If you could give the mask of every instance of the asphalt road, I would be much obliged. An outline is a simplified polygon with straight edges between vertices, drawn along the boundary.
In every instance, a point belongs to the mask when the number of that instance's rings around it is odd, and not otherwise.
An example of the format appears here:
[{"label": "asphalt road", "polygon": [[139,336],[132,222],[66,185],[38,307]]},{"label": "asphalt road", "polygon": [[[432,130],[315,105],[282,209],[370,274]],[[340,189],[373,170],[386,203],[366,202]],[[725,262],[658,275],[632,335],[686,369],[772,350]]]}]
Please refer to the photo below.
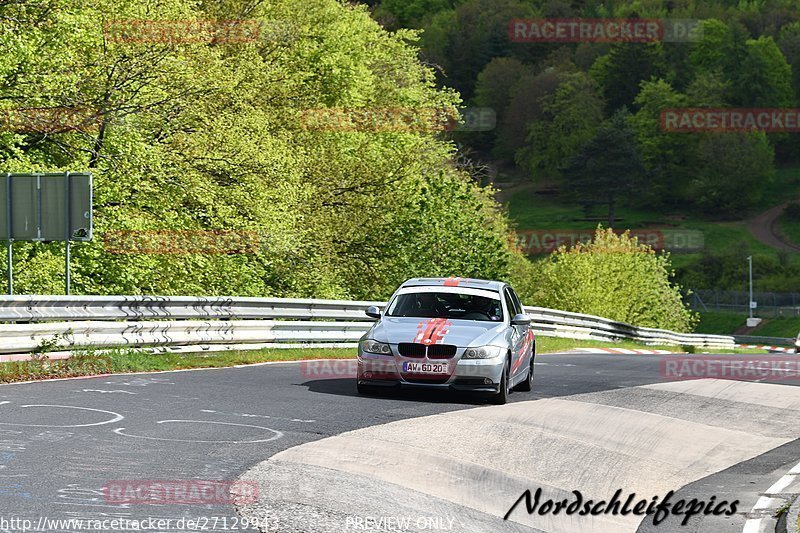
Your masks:
[{"label": "asphalt road", "polygon": [[[185,372],[105,376],[95,378],[0,386],[0,531],[22,531],[23,519],[48,531],[113,530],[110,525],[92,528],[92,523],[58,524],[52,521],[65,519],[122,520],[173,519],[169,522],[148,522],[149,531],[244,531],[233,504],[111,503],[104,494],[104,488],[119,486],[119,480],[235,480],[249,469],[280,452],[349,431],[443,413],[471,410],[480,414],[487,402],[466,396],[411,391],[375,398],[357,396],[352,378],[310,378],[297,363]],[[578,395],[606,394],[597,403],[624,401],[609,394],[644,385],[661,383],[658,356],[594,354],[539,355],[534,393],[513,393],[512,403],[558,399]],[[800,445],[794,440],[674,490],[688,493],[734,494],[741,499],[738,525],[764,489],[800,459]],[[181,518],[198,520],[192,528],[176,521]],[[654,531],[643,523],[639,531]],[[324,531],[309,524],[307,531]],[[697,436],[685,435],[688,444]],[[497,521],[497,531],[507,524]]]}]

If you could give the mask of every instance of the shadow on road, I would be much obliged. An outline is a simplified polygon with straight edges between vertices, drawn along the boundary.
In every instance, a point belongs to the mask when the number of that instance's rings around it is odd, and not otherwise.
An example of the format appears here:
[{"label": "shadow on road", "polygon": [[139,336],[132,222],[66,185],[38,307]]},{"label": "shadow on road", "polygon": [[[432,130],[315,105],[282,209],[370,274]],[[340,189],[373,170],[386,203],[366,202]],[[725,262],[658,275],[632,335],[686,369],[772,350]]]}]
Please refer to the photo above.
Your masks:
[{"label": "shadow on road", "polygon": [[452,391],[393,387],[379,390],[367,395],[361,395],[357,392],[355,379],[349,378],[340,378],[338,379],[324,379],[307,381],[298,385],[307,387],[309,391],[318,393],[367,398],[399,400],[415,402],[460,404],[477,405],[488,404],[487,397]]}]

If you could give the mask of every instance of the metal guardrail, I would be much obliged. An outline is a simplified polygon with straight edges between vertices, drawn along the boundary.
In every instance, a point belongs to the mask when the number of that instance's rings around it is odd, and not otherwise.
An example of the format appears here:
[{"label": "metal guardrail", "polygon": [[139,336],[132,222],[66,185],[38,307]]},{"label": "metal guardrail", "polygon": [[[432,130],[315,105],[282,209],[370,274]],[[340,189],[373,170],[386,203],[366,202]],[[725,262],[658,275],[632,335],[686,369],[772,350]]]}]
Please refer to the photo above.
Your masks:
[{"label": "metal guardrail", "polygon": [[[274,344],[353,344],[371,325],[372,321],[363,314],[369,305],[384,306],[384,302],[271,298],[150,297],[143,296],[0,296],[0,354],[26,354],[50,342],[57,349],[129,347],[133,348],[152,347],[206,350],[211,347]],[[649,328],[642,328],[600,317],[537,307],[525,307],[532,318],[532,328],[538,335],[606,341],[632,339],[648,344],[683,344],[701,347],[732,348],[735,342],[732,336],[689,334]]]},{"label": "metal guardrail", "polygon": [[735,343],[732,336],[697,334],[681,333],[660,329],[639,327],[601,317],[537,307],[525,307],[525,311],[532,317],[532,329],[540,335],[582,339],[588,339],[612,341],[625,339],[634,340],[648,344],[672,344],[711,348],[733,348]]},{"label": "metal guardrail", "polygon": [[158,346],[167,347],[196,345],[200,351],[206,346],[222,344],[241,345],[271,343],[310,343],[317,344],[355,342],[370,328],[371,322],[280,321],[272,320],[198,321],[192,320],[178,321],[127,321],[123,322],[101,321],[59,322],[22,324],[5,324],[0,327],[0,354],[15,354],[30,353],[51,340],[59,349],[128,347],[132,348]]},{"label": "metal guardrail", "polygon": [[0,301],[0,322],[14,321],[25,322],[93,320],[147,320],[162,319],[166,320],[203,319],[225,320],[238,319],[296,319],[365,320],[364,309],[371,305],[384,305],[380,302],[275,298],[155,296],[1,296]]},{"label": "metal guardrail", "polygon": [[734,338],[737,344],[764,345],[789,346],[794,346],[795,342],[795,338],[784,338],[776,337],[758,336],[738,335],[734,335]]}]

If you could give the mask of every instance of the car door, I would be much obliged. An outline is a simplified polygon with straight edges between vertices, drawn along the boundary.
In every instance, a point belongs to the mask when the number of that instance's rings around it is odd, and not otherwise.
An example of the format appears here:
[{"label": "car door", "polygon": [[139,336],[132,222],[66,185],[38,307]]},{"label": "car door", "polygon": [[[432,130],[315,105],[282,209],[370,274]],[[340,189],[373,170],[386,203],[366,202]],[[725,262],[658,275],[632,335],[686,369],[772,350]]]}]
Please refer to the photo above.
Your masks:
[{"label": "car door", "polygon": [[512,329],[512,338],[511,349],[512,353],[511,362],[510,379],[513,383],[515,379],[520,373],[521,370],[525,368],[523,364],[523,359],[525,355],[524,345],[527,332],[525,326],[516,326],[511,323],[512,318],[521,311],[512,295],[510,288],[506,287],[503,292],[508,314],[509,327]]},{"label": "car door", "polygon": [[[527,368],[530,364],[530,360],[533,356],[534,346],[534,335],[531,327],[529,325],[520,327],[520,332],[524,334],[525,340],[523,343],[523,357],[524,359],[521,365],[521,368]],[[514,290],[509,287],[509,291],[516,305],[520,309],[519,313],[525,313],[525,311],[518,296]]]}]

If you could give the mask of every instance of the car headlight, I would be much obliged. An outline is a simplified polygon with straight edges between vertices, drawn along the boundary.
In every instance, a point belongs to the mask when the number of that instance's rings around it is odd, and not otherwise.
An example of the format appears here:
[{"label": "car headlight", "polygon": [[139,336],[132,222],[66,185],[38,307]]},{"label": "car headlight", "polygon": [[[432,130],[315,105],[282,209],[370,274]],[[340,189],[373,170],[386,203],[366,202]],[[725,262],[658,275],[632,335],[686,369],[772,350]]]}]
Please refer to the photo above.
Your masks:
[{"label": "car headlight", "polygon": [[379,342],[372,340],[365,340],[361,342],[361,347],[362,351],[369,353],[385,355],[391,355],[391,349],[389,344]]},{"label": "car headlight", "polygon": [[485,346],[479,347],[468,348],[465,352],[463,356],[464,359],[485,359],[497,357],[501,355],[505,352],[505,348],[494,346]]}]

